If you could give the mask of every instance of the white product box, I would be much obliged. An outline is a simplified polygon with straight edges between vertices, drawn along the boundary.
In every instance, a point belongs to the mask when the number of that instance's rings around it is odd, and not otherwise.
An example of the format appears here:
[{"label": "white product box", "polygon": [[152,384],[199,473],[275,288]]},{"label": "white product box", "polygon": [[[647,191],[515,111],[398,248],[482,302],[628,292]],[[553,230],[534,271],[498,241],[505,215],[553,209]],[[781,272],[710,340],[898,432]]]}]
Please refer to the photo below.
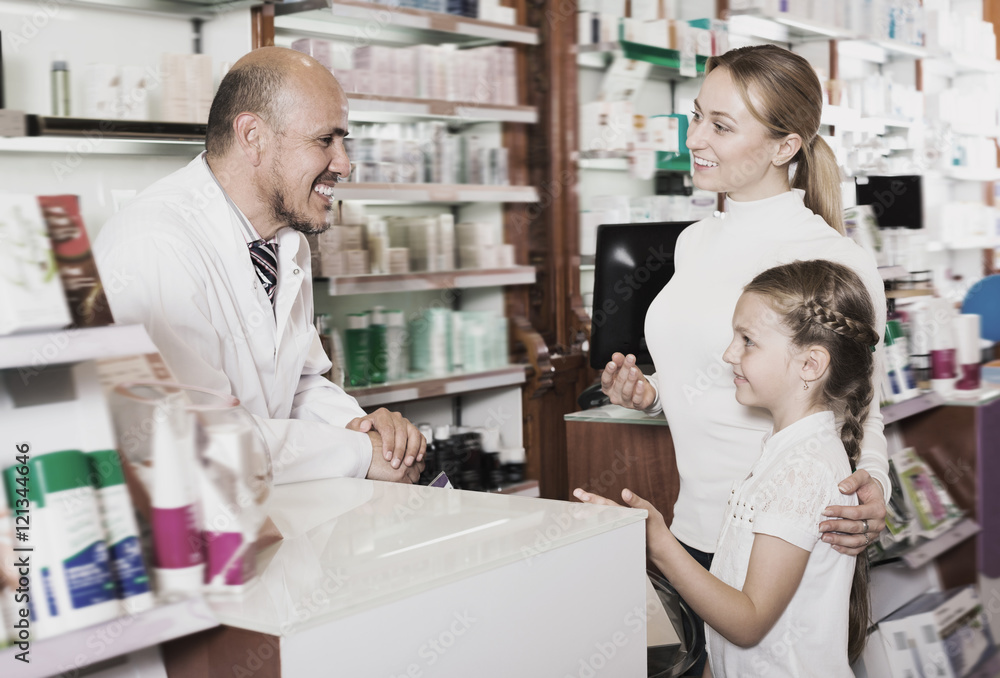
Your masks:
[{"label": "white product box", "polygon": [[117,107],[121,82],[121,74],[118,66],[110,64],[88,64],[84,70],[84,90],[82,117],[106,120],[118,118]]},{"label": "white product box", "polygon": [[56,266],[49,237],[36,196],[24,194],[0,194],[0,268],[4,273],[0,278],[0,335],[64,328],[71,320],[60,276]]},{"label": "white product box", "polygon": [[603,14],[609,15],[617,18],[626,16],[626,0],[599,0],[599,11]]},{"label": "white product box", "polygon": [[121,77],[117,111],[118,118],[132,120],[150,120],[148,91],[147,70],[139,66],[124,66],[121,70]]},{"label": "white product box", "polygon": [[330,43],[325,40],[309,38],[296,40],[291,44],[292,49],[308,55],[312,57],[326,68],[332,70],[333,66],[330,47]]}]

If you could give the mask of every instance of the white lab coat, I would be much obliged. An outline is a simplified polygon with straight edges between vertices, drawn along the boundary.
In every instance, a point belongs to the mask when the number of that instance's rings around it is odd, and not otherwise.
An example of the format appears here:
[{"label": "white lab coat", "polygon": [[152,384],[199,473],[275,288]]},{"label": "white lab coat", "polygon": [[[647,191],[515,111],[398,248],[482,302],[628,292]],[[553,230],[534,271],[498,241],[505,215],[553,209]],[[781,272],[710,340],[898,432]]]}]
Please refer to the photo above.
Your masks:
[{"label": "white lab coat", "polygon": [[273,309],[255,274],[240,221],[213,177],[202,155],[185,167],[150,186],[129,203],[104,226],[93,247],[102,278],[125,280],[119,289],[107,293],[117,323],[143,323],[178,381],[235,395],[257,421],[271,456],[276,484],[328,477],[366,477],[373,449],[368,435],[343,428],[352,419],[365,413],[354,399],[321,375],[331,368],[313,324],[313,304],[309,247],[303,235],[287,227],[278,232],[278,282]]}]

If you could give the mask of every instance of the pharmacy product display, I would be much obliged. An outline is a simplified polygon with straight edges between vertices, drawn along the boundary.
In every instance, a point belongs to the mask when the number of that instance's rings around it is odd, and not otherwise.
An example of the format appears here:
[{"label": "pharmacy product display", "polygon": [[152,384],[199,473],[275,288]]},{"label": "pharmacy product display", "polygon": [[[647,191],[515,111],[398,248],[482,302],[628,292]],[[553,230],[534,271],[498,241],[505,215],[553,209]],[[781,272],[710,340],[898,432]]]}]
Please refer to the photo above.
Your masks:
[{"label": "pharmacy product display", "polygon": [[456,270],[509,268],[515,266],[514,245],[500,243],[498,229],[494,225],[482,222],[464,222],[456,224],[451,213],[420,217],[382,216],[367,214],[363,205],[352,202],[340,202],[334,214],[336,223],[321,234],[306,236],[310,243],[312,272],[315,277],[333,278],[346,276],[399,274],[413,272],[435,272]]},{"label": "pharmacy product display", "polygon": [[464,373],[476,373],[504,367],[508,364],[507,318],[491,312],[453,311],[449,309],[433,308],[413,313],[408,322],[402,310],[375,307],[367,312],[346,314],[342,333],[330,325],[329,316],[322,316],[317,326],[329,327],[329,334],[320,336],[325,346],[343,345],[343,353],[331,352],[329,357],[335,366],[333,372],[343,375],[343,387],[354,388],[391,383],[410,378],[432,378]]},{"label": "pharmacy product display", "polygon": [[439,474],[444,473],[454,488],[475,491],[498,491],[505,485],[522,481],[524,469],[523,449],[515,450],[502,448],[500,433],[493,429],[464,426],[417,424],[427,441],[426,465],[419,484],[429,485]]},{"label": "pharmacy product display", "polygon": [[271,466],[255,423],[234,397],[200,388],[160,382],[132,382],[116,386],[112,406],[118,439],[130,441],[124,452],[133,465],[149,498],[156,590],[159,595],[193,595],[205,592],[237,593],[253,576],[251,550],[266,516],[266,503],[272,479]]}]

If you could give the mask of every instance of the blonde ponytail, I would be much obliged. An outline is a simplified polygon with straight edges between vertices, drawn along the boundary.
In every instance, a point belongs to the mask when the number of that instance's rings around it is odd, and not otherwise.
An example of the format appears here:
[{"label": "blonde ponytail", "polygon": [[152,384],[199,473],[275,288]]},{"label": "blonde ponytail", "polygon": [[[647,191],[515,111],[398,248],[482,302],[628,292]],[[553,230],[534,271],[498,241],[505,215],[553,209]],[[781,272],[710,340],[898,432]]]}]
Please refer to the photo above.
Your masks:
[{"label": "blonde ponytail", "polygon": [[840,174],[832,149],[818,134],[823,104],[823,92],[818,76],[807,60],[793,52],[771,44],[736,48],[718,56],[710,57],[706,65],[706,74],[719,67],[726,68],[750,114],[767,128],[776,140],[794,133],[802,139],[802,147],[793,159],[797,169],[790,185],[805,191],[804,203],[810,210],[819,215],[840,234],[844,234]]},{"label": "blonde ponytail", "polygon": [[833,151],[823,138],[816,134],[810,143],[804,144],[798,155],[798,160],[791,186],[805,191],[804,205],[822,218],[841,235],[845,234],[841,187],[841,175]]}]

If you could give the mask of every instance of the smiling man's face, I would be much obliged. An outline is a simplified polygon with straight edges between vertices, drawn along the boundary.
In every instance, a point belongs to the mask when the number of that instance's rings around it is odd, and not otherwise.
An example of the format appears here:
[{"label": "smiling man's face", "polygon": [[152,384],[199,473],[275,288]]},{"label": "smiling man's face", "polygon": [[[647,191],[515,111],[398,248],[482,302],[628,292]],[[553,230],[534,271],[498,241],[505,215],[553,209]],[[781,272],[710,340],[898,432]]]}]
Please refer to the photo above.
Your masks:
[{"label": "smiling man's face", "polygon": [[310,77],[295,78],[293,85],[283,95],[280,131],[270,134],[270,150],[261,169],[261,179],[257,186],[262,198],[270,207],[271,217],[279,227],[287,226],[304,233],[320,233],[328,227],[327,216],[333,201],[334,187],[338,180],[346,178],[350,172],[350,162],[344,146],[344,139],[348,132],[348,103],[345,93],[330,73],[324,70],[320,73],[312,73]]}]

